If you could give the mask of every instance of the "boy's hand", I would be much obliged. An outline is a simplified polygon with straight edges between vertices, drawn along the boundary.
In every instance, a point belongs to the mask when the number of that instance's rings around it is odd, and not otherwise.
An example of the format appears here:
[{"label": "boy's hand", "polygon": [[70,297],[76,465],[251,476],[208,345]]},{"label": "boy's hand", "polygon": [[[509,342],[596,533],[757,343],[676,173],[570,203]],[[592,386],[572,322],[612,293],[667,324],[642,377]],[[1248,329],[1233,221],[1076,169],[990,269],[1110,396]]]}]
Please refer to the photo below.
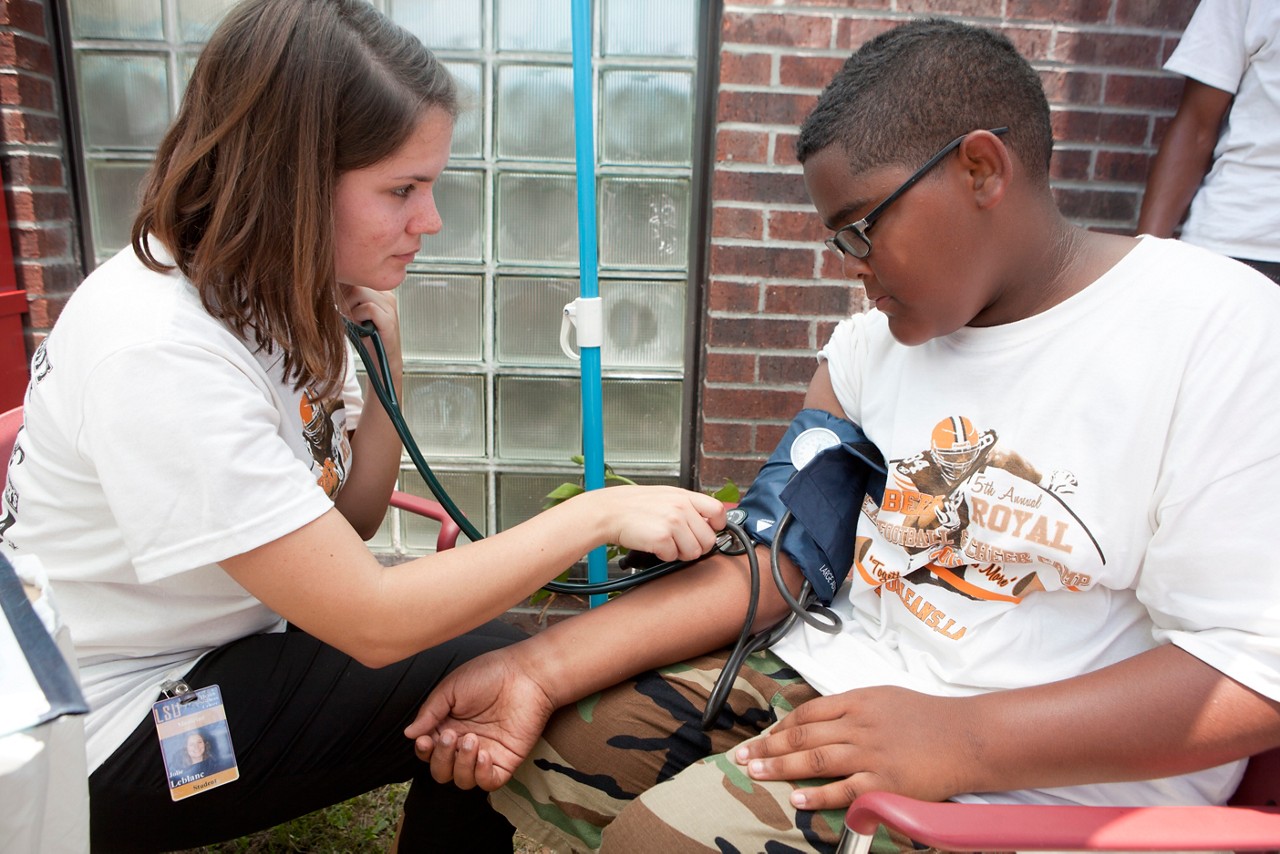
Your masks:
[{"label": "boy's hand", "polygon": [[835,781],[813,788],[797,789],[791,796],[792,806],[807,810],[846,808],[862,791],[890,791],[926,800],[940,801],[965,790],[961,773],[964,763],[981,761],[968,755],[971,744],[964,736],[962,700],[927,695],[896,687],[876,687],[817,698],[801,705],[764,735],[737,748],[733,757],[756,780],[801,780],[833,777]]},{"label": "boy's hand", "polygon": [[535,743],[555,707],[548,695],[506,648],[473,659],[448,675],[432,693],[404,734],[414,741],[415,752],[423,761],[430,761],[432,777],[439,782],[452,781],[464,790],[478,786],[488,792],[504,786]]}]

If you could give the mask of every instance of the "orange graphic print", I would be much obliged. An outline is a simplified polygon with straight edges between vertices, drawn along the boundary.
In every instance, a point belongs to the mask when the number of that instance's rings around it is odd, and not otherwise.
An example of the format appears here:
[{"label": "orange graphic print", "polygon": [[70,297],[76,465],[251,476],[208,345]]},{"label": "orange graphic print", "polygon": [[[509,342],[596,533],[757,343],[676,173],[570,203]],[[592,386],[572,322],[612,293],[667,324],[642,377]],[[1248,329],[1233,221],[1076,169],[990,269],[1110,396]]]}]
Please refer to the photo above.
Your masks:
[{"label": "orange graphic print", "polygon": [[916,618],[947,638],[960,639],[968,630],[941,610],[945,603],[925,591],[938,589],[945,600],[1015,605],[1032,593],[1053,589],[1082,590],[1091,586],[1093,574],[1106,561],[1090,531],[1063,498],[1074,493],[1079,483],[1070,471],[1056,470],[1047,475],[1018,453],[1000,447],[997,432],[979,427],[968,416],[953,415],[938,421],[929,433],[928,451],[890,461],[890,476],[880,502],[864,501],[863,512],[872,529],[860,527],[854,561],[860,580],[880,594],[893,592]]},{"label": "orange graphic print", "polygon": [[317,474],[317,483],[331,499],[335,496],[345,481],[346,473],[341,445],[347,440],[334,427],[333,412],[341,407],[341,403],[331,408],[326,402],[317,400],[309,387],[302,394],[299,404],[299,414],[303,425],[302,434],[314,462],[312,468]]}]

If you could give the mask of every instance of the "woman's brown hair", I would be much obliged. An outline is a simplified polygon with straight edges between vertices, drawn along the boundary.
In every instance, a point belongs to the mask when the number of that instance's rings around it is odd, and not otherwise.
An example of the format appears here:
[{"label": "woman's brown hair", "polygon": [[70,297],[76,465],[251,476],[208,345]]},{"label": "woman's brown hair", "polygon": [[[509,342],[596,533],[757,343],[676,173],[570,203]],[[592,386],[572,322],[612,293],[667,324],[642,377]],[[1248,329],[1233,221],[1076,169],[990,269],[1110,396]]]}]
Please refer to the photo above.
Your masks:
[{"label": "woman's brown hair", "polygon": [[201,52],[177,117],[159,147],[132,230],[132,248],[145,265],[160,272],[173,268],[155,256],[147,236],[156,239],[173,255],[174,265],[195,284],[205,309],[255,345],[283,352],[285,377],[299,387],[311,384],[325,398],[337,392],[344,374],[346,352],[335,271],[332,206],[335,182],[342,173],[372,165],[397,150],[429,108],[457,113],[456,87],[447,71],[415,37],[377,12],[364,0],[248,0],[232,9]]}]

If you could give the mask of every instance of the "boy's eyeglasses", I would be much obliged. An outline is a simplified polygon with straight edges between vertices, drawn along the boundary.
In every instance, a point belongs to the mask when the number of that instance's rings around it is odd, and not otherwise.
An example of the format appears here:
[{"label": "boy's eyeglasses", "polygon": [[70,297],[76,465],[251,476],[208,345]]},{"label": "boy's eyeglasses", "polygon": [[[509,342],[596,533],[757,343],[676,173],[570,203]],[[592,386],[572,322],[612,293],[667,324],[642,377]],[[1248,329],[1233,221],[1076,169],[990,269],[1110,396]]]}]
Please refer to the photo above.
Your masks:
[{"label": "boy's eyeglasses", "polygon": [[[865,258],[870,254],[872,246],[867,233],[871,227],[890,205],[926,174],[961,143],[970,134],[966,133],[954,139],[934,155],[902,184],[863,218],[840,228],[824,242],[827,246],[838,253],[859,259]],[[999,127],[988,130],[993,134],[998,136],[1008,132],[1009,127]]]}]

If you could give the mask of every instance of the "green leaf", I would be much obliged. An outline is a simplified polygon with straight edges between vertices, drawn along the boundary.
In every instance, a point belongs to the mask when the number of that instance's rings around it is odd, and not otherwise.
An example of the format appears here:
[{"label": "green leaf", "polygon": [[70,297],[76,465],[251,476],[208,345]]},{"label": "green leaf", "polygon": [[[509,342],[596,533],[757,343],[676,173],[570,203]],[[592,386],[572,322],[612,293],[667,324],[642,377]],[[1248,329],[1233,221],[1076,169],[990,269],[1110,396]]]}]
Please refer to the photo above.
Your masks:
[{"label": "green leaf", "polygon": [[547,500],[542,509],[547,509],[584,492],[584,487],[579,484],[566,482],[557,487],[545,496]]},{"label": "green leaf", "polygon": [[715,498],[723,503],[738,503],[741,497],[739,488],[735,482],[727,478],[725,484],[718,490],[710,494]]}]

